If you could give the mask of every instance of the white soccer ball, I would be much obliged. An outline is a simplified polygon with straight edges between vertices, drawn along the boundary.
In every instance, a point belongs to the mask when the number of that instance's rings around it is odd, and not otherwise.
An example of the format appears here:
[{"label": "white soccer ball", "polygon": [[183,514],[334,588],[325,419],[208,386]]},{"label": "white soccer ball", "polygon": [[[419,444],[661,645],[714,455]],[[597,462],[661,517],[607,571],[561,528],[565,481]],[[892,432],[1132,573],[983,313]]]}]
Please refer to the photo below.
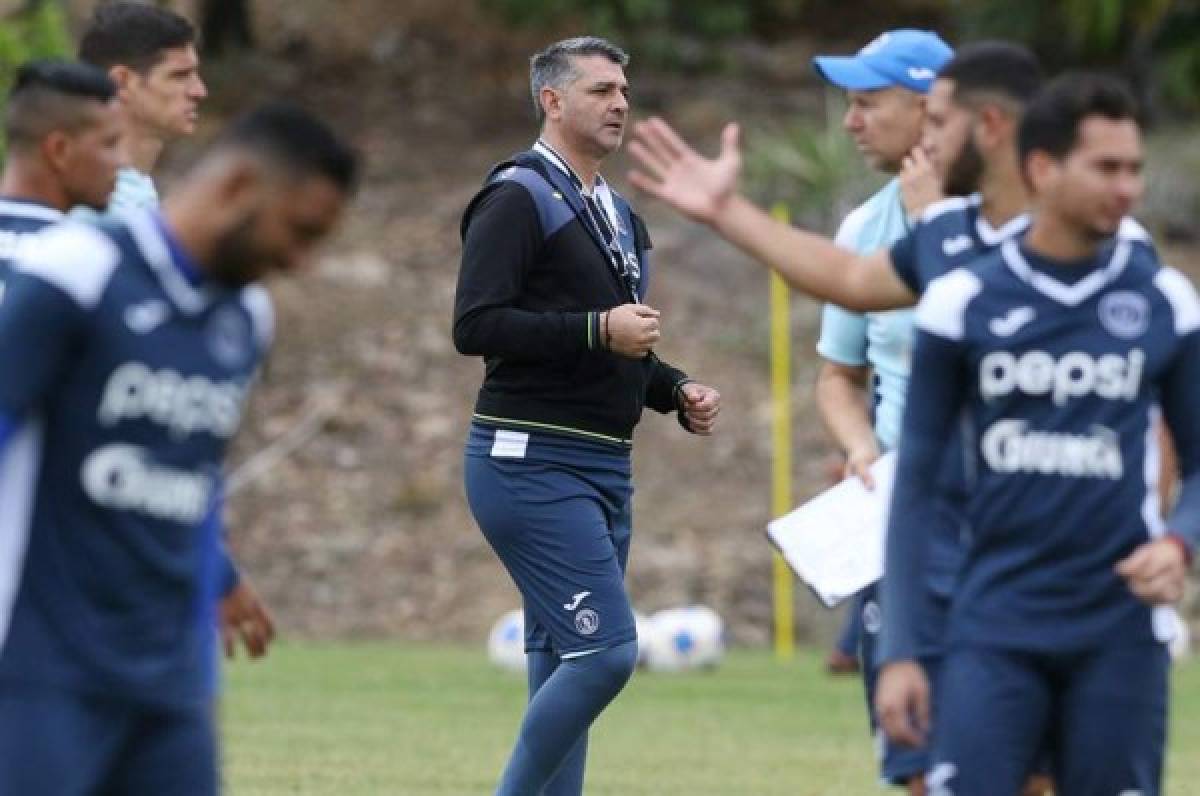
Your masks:
[{"label": "white soccer ball", "polygon": [[635,610],[634,615],[638,649],[637,666],[646,666],[650,648],[655,642],[656,628],[648,617]]},{"label": "white soccer ball", "polygon": [[487,651],[489,660],[501,668],[514,671],[524,671],[526,667],[526,655],[524,649],[524,614],[522,610],[511,610],[502,615],[492,626],[487,642]]},{"label": "white soccer ball", "polygon": [[725,631],[723,622],[713,609],[700,605],[693,605],[660,611],[649,619],[650,631],[646,654],[646,664],[651,671],[673,672],[716,667],[725,654]]}]

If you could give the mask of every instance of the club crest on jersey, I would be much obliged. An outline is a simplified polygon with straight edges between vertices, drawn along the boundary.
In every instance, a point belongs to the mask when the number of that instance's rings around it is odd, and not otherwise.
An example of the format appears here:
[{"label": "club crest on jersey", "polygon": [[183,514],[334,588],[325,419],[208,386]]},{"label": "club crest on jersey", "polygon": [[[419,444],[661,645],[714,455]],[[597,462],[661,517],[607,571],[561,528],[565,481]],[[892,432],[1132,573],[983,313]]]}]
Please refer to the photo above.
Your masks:
[{"label": "club crest on jersey", "polygon": [[219,364],[230,369],[240,369],[249,364],[254,353],[253,332],[250,321],[245,314],[232,307],[225,306],[217,309],[209,320],[205,333],[206,339],[210,352]]},{"label": "club crest on jersey", "polygon": [[1141,294],[1130,291],[1114,291],[1103,296],[1098,304],[1098,313],[1101,324],[1114,337],[1127,340],[1138,338],[1145,333],[1149,325],[1150,309],[1148,300]]}]

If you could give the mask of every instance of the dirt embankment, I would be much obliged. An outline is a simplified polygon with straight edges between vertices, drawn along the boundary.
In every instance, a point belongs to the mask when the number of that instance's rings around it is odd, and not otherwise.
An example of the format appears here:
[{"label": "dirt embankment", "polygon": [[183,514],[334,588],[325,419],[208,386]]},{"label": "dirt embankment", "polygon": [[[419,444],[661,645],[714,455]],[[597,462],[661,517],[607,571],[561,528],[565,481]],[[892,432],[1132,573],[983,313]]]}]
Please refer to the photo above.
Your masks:
[{"label": "dirt embankment", "polygon": [[[547,36],[490,37],[474,16],[454,30],[439,22],[436,3],[418,3],[428,16],[390,23],[364,2],[357,47],[325,49],[342,34],[338,22],[324,41],[308,27],[276,26],[284,56],[251,55],[211,65],[213,120],[258,96],[299,96],[352,133],[369,160],[368,177],[343,229],[308,276],[272,285],[279,315],[277,348],[251,404],[233,460],[243,464],[274,441],[308,427],[303,444],[236,495],[231,504],[232,547],[288,633],[327,637],[393,636],[405,638],[481,640],[488,625],[519,599],[466,510],[461,483],[461,449],[482,366],[455,353],[448,334],[459,251],[458,216],[491,163],[531,143],[535,130],[527,109],[523,58]],[[666,335],[659,354],[723,391],[721,431],[710,440],[684,435],[672,419],[647,413],[635,442],[636,516],[629,582],[636,606],[645,612],[690,601],[707,602],[725,617],[736,640],[759,644],[769,638],[771,551],[762,536],[770,501],[770,415],[767,350],[767,284],[766,273],[702,230],[642,201],[655,243],[655,280],[649,301],[663,311]],[[814,107],[818,99],[802,81],[809,52],[799,46],[773,51],[746,51],[756,70],[752,79],[653,78],[630,69],[638,109],[666,109],[681,126],[711,144],[725,119],[793,114]],[[811,400],[817,308],[798,298],[793,303],[795,492],[798,499],[821,488],[827,447]],[[825,636],[832,619],[797,585],[800,637]],[[607,174],[621,187],[627,160],[618,155]]]}]

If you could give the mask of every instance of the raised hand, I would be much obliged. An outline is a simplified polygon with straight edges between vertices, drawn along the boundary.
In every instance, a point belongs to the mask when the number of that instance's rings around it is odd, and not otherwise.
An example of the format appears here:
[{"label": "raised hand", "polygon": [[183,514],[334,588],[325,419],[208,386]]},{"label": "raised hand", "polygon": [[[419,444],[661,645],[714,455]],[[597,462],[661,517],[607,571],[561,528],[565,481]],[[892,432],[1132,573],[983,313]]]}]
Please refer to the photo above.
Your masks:
[{"label": "raised hand", "polygon": [[738,144],[739,130],[737,124],[729,123],[722,133],[720,154],[716,159],[703,158],[661,118],[653,117],[635,125],[629,152],[645,171],[632,170],[628,178],[636,188],[672,207],[683,214],[702,223],[711,224],[722,208],[735,193],[741,166],[741,157]]},{"label": "raised hand", "polygon": [[910,218],[916,218],[931,204],[943,198],[943,193],[941,179],[932,161],[921,147],[917,145],[903,160],[899,178],[902,200],[906,211]]}]

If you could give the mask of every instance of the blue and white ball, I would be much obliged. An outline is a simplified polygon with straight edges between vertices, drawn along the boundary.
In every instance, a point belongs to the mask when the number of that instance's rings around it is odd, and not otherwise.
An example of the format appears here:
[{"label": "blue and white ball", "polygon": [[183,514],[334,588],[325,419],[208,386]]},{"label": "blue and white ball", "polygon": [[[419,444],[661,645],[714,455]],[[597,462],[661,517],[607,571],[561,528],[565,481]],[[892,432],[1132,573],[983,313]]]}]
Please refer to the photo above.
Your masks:
[{"label": "blue and white ball", "polygon": [[520,610],[511,610],[502,615],[492,626],[487,642],[488,659],[494,664],[502,668],[513,671],[524,671],[526,667],[526,655],[524,649],[524,612]]},{"label": "blue and white ball", "polygon": [[674,672],[717,667],[726,651],[725,626],[719,615],[710,608],[700,605],[692,605],[658,612],[650,618],[646,659],[646,665],[651,671]]}]

